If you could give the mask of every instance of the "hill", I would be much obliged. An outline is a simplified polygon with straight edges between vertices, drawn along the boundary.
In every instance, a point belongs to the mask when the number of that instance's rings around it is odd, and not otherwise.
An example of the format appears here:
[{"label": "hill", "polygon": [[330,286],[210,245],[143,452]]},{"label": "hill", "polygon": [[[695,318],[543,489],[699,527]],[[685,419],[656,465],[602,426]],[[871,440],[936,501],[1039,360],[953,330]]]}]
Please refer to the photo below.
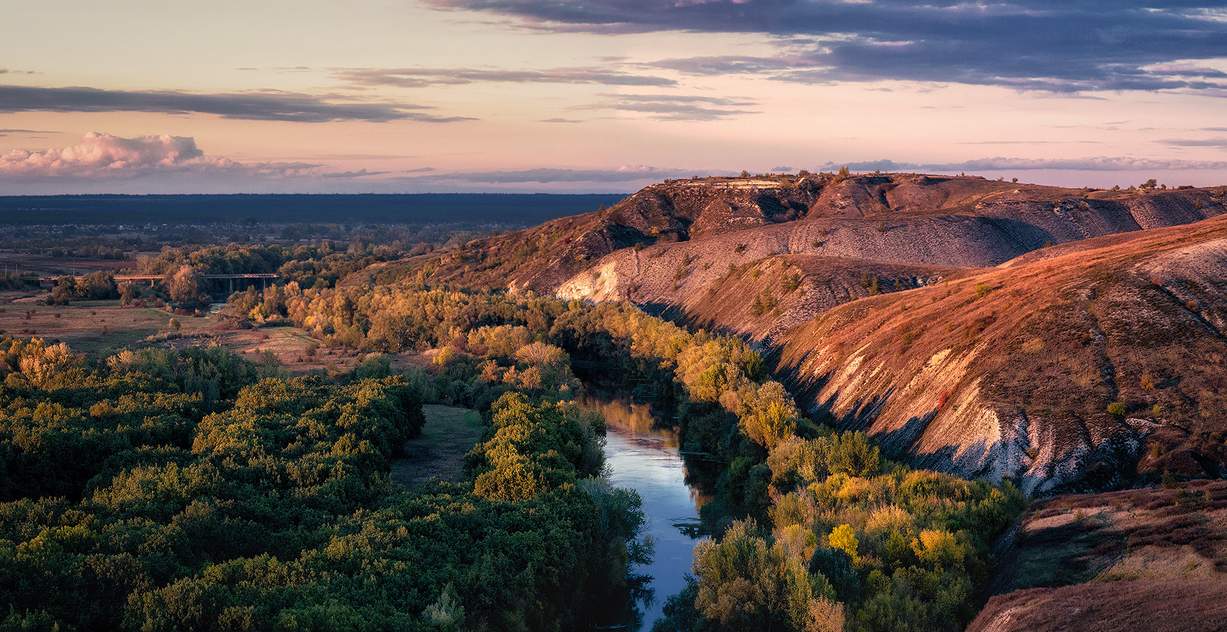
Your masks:
[{"label": "hill", "polygon": [[1226,470],[1227,393],[1227,216],[1188,225],[1085,241],[1048,256],[968,274],[922,289],[862,299],[833,309],[788,333],[782,342],[780,370],[790,375],[812,409],[831,415],[842,426],[864,428],[892,450],[935,469],[994,479],[1016,478],[1030,494],[1079,485],[1095,487],[1117,484],[1133,475],[1133,463],[1140,454],[1139,474],[1153,476],[1165,471],[1187,476],[1217,476]]},{"label": "hill", "polygon": [[582,269],[555,288],[556,276],[540,275],[535,278],[551,281],[531,287],[540,291],[558,290],[562,296],[597,299],[624,298],[640,303],[685,306],[692,312],[700,296],[724,277],[730,265],[738,266],[781,255],[806,255],[908,266],[979,267],[995,265],[1043,247],[1102,235],[1188,223],[1224,212],[1225,191],[1200,189],[1151,193],[1095,191],[1013,184],[967,177],[894,175],[827,178],[807,211],[795,220],[742,226],[743,222],[688,239],[617,250],[586,266],[567,266],[566,270]]},{"label": "hill", "polygon": [[798,386],[808,408],[845,427],[865,428],[898,455],[933,468],[997,480],[1016,477],[1028,493],[1110,486],[1158,477],[1164,470],[1187,476],[1217,475],[1223,468],[1224,349],[1223,220],[1201,221],[1227,213],[1227,187],[1165,190],[1090,190],[993,181],[977,177],[912,174],[802,174],[673,180],[647,187],[608,208],[478,240],[454,249],[375,266],[349,277],[346,283],[385,283],[411,278],[485,289],[526,290],[585,300],[626,300],[689,324],[738,334],[778,352],[780,374]]},{"label": "hill", "polygon": [[1200,481],[1177,486],[1058,497],[1038,504],[1024,515],[995,578],[994,594],[967,632],[1046,632],[1059,630],[1161,632],[1206,632],[1221,630],[1227,611],[1227,481]]},{"label": "hill", "polygon": [[1223,212],[1227,188],[1154,191],[1099,191],[993,181],[977,177],[888,174],[845,176],[805,173],[744,178],[706,178],[667,181],[648,187],[602,210],[555,220],[536,227],[473,241],[463,247],[382,266],[355,280],[384,282],[419,274],[441,281],[472,287],[523,289],[589,299],[627,298],[639,303],[694,307],[698,297],[727,274],[730,265],[740,266],[779,255],[808,255],[906,265],[969,267],[992,266],[1042,247],[1107,234],[1188,223]]}]

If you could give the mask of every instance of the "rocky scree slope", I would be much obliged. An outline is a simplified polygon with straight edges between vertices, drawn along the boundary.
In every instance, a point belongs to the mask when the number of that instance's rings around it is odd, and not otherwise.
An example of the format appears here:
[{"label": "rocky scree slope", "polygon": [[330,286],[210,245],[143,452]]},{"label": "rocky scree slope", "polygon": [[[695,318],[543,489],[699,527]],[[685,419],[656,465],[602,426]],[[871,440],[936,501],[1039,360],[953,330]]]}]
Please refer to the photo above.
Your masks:
[{"label": "rocky scree slope", "polygon": [[810,410],[831,417],[839,426],[865,429],[893,452],[927,467],[995,480],[1014,479],[1029,494],[1083,488],[1100,489],[1168,473],[1183,477],[1221,476],[1227,467],[1227,215],[1189,225],[1089,240],[1053,256],[962,275],[929,287],[857,300],[830,310],[783,336],[778,371],[788,376]]}]

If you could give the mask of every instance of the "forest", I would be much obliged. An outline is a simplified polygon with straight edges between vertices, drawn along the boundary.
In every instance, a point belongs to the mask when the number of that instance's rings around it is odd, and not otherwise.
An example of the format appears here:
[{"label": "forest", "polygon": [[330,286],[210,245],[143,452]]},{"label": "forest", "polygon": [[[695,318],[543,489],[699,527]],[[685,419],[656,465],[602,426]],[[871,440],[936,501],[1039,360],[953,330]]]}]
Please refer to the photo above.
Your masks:
[{"label": "forest", "polygon": [[592,617],[618,602],[641,515],[634,495],[609,488],[598,479],[602,425],[564,402],[509,392],[488,406],[488,437],[471,450],[470,480],[411,492],[388,481],[389,463],[423,424],[421,391],[401,376],[289,377],[269,374],[221,349],[125,351],[92,364],[63,345],[4,338],[0,404],[0,599],[9,609],[0,615],[0,630],[544,630],[589,629]]},{"label": "forest", "polygon": [[233,302],[257,319],[285,318],[326,342],[373,351],[428,350],[432,358],[437,398],[479,407],[516,388],[565,395],[579,387],[567,367],[589,384],[604,384],[673,409],[686,451],[715,457],[712,461],[692,463],[716,494],[702,510],[719,537],[699,545],[689,589],[671,600],[659,630],[739,630],[769,622],[768,630],[959,630],[974,614],[990,569],[990,547],[1023,508],[1022,496],[1009,482],[999,486],[911,468],[887,459],[859,432],[837,432],[802,415],[784,386],[768,378],[765,360],[741,339],[687,330],[626,304],[566,302],[552,298],[427,287],[421,284],[305,290],[289,285],[255,306],[240,296]]}]

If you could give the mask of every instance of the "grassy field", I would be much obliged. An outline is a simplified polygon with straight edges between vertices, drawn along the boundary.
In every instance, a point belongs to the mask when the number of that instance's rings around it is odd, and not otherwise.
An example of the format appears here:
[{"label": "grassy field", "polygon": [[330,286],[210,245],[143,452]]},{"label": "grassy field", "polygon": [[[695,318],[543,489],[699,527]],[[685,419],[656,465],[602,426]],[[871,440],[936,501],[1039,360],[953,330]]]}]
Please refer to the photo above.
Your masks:
[{"label": "grassy field", "polygon": [[480,416],[475,410],[441,405],[425,405],[424,409],[426,420],[421,436],[406,443],[406,457],[395,462],[392,467],[391,476],[393,481],[411,487],[433,480],[460,481],[464,476],[464,456],[482,436],[484,426]]},{"label": "grassy field", "polygon": [[[137,344],[149,336],[168,331],[171,315],[164,311],[151,308],[120,308],[117,301],[82,301],[66,306],[48,306],[36,301],[31,293],[5,292],[0,294],[0,332],[11,336],[26,337],[35,336],[68,343],[76,350],[91,354],[106,354],[116,349]],[[204,324],[195,322],[203,320],[190,317],[178,317],[185,333]]]},{"label": "grassy field", "polygon": [[130,269],[136,265],[135,259],[105,259],[86,257],[61,257],[0,250],[0,273],[7,273],[17,276],[56,276],[68,274],[83,274],[99,270],[113,273],[125,269]]},{"label": "grassy field", "polygon": [[[76,301],[67,306],[46,305],[40,300],[46,292],[26,291],[0,292],[0,335],[19,337],[39,337],[55,342],[65,342],[75,350],[93,357],[104,357],[121,349],[153,345],[180,348],[188,346],[218,344],[259,362],[280,364],[291,372],[326,371],[346,371],[362,361],[364,354],[346,349],[325,348],[300,330],[287,326],[242,329],[226,326],[216,315],[198,316],[173,315],[165,310],[149,307],[120,307],[118,300],[96,301]],[[172,317],[180,324],[178,331],[174,331],[170,324]],[[404,358],[397,358],[397,366],[410,363]]]}]

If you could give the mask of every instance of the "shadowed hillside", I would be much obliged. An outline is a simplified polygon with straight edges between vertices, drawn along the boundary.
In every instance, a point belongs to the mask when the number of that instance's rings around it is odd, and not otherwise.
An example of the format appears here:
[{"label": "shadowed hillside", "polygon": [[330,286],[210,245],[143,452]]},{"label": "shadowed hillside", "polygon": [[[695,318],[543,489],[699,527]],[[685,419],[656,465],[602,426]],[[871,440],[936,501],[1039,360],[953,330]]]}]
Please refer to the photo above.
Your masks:
[{"label": "shadowed hillside", "polygon": [[706,291],[687,296],[681,305],[661,304],[667,313],[696,326],[736,333],[753,340],[770,344],[787,332],[809,320],[813,315],[858,298],[922,287],[962,273],[966,269],[942,266],[895,264],[817,255],[777,255],[742,265],[730,264],[725,275],[709,285]]}]

